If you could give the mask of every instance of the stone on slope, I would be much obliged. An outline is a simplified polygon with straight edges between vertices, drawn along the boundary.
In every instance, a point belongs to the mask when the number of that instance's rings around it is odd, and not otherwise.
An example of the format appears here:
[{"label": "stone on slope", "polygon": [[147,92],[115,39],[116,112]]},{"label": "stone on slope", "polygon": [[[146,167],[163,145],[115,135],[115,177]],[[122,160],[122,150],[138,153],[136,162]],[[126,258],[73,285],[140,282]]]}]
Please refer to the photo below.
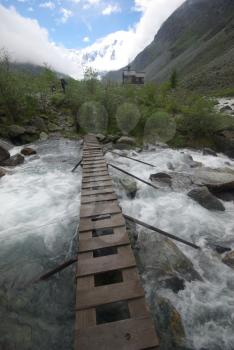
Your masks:
[{"label": "stone on slope", "polygon": [[9,166],[11,167],[19,165],[24,163],[24,158],[21,154],[17,154],[13,156],[3,162],[2,163],[3,166]]},{"label": "stone on slope", "polygon": [[225,211],[225,208],[220,200],[218,200],[215,196],[210,193],[207,187],[204,186],[202,187],[191,190],[188,194],[188,196],[200,204],[200,205],[209,210]]}]

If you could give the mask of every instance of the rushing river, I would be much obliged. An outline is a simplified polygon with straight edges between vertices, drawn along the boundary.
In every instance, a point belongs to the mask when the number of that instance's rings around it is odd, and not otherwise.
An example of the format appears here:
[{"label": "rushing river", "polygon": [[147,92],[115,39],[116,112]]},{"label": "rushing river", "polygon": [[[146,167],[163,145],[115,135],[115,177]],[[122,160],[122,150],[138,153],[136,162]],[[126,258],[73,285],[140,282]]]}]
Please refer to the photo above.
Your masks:
[{"label": "rushing river", "polygon": [[[35,350],[72,349],[73,343],[74,311],[75,293],[74,268],[68,268],[63,272],[46,282],[31,285],[31,281],[75,254],[76,243],[74,239],[78,222],[80,193],[80,184],[81,176],[70,172],[80,155],[80,146],[78,142],[64,140],[62,139],[39,143],[34,146],[40,158],[34,157],[26,158],[25,163],[13,169],[14,174],[3,177],[0,181],[0,303],[1,320],[0,325],[0,349],[9,350],[13,349],[26,350]],[[12,153],[18,152],[20,148],[13,148]]]},{"label": "rushing river", "polygon": [[[51,140],[34,145],[40,158],[28,158],[24,164],[14,169],[14,174],[3,177],[0,181],[0,288],[0,309],[1,313],[0,334],[0,348],[6,350],[51,350],[56,349],[69,350],[73,349],[73,337],[75,292],[74,267],[69,268],[48,281],[32,285],[30,281],[67,259],[75,255],[76,245],[75,237],[78,220],[81,174],[79,169],[76,173],[71,173],[72,168],[80,158],[81,151],[79,142],[64,140]],[[171,301],[181,315],[185,328],[189,347],[196,349],[219,350],[234,350],[234,271],[222,263],[219,255],[209,248],[210,243],[217,242],[234,248],[234,223],[233,218],[234,202],[223,202],[226,212],[213,212],[203,208],[186,195],[187,190],[172,191],[167,189],[155,190],[139,182],[136,199],[129,200],[119,187],[120,203],[125,213],[202,246],[202,251],[196,251],[181,244],[177,245],[190,260],[204,281],[186,282],[186,288],[177,294],[167,289],[159,291]],[[184,156],[179,150],[159,148],[155,150],[139,153],[137,157],[155,165],[155,169],[148,166],[108,154],[107,158],[116,165],[147,180],[152,173],[168,171],[168,161],[179,171],[188,168]],[[223,168],[228,167],[234,169],[234,162],[220,154],[216,157],[203,155],[199,152],[183,150],[193,156],[194,160],[212,168]],[[124,175],[111,169],[114,180]],[[145,293],[150,294],[151,284],[147,284]],[[155,253],[150,249],[146,253],[150,255]],[[11,151],[16,153],[20,148],[15,148]],[[156,235],[149,231],[148,235]]]}]

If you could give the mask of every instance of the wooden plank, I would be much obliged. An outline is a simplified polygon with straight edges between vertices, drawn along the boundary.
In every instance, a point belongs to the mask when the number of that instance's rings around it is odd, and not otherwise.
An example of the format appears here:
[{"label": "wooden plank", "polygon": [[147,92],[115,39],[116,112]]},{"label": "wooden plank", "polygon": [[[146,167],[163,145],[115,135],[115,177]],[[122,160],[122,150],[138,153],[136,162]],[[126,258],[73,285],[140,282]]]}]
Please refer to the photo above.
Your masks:
[{"label": "wooden plank", "polygon": [[91,205],[81,206],[80,211],[80,218],[86,218],[103,214],[114,214],[121,213],[121,210],[117,202],[112,202],[114,203],[108,204],[109,203],[95,204],[95,203]]},{"label": "wooden plank", "polygon": [[121,269],[125,269],[134,266],[136,266],[135,258],[134,257],[131,253],[127,255],[116,254],[111,256],[111,260],[109,256],[107,256],[79,261],[79,256],[78,259],[77,277],[81,276],[85,276],[92,275],[97,273],[116,270]]},{"label": "wooden plank", "polygon": [[97,202],[104,202],[108,201],[109,202],[117,200],[117,197],[115,193],[110,193],[112,194],[97,195],[91,196],[87,196],[81,197],[81,205]]},{"label": "wooden plank", "polygon": [[103,305],[111,303],[120,301],[124,301],[138,298],[144,296],[144,291],[138,279],[134,281],[130,281],[126,282],[116,283],[113,289],[113,285],[107,285],[96,287],[92,289],[80,290],[77,296],[77,302],[76,306],[77,310],[88,309],[99,305]]},{"label": "wooden plank", "polygon": [[114,234],[105,236],[104,240],[103,237],[83,238],[83,235],[86,236],[86,233],[80,235],[79,247],[79,251],[80,253],[108,247],[127,245],[130,243],[129,240],[128,236],[126,233],[126,229],[121,227],[122,231],[118,232],[117,230],[119,229],[114,230]]},{"label": "wooden plank", "polygon": [[83,179],[82,184],[92,182],[107,181],[112,181],[110,175],[108,174],[109,175],[99,176],[93,176]]},{"label": "wooden plank", "polygon": [[77,339],[76,350],[81,350],[85,349],[90,350],[137,350],[148,349],[159,346],[159,342],[154,329],[151,318],[140,318],[138,319],[130,319],[118,321],[113,323],[109,323],[81,330],[77,332]]},{"label": "wooden plank", "polygon": [[82,184],[82,189],[87,189],[95,187],[101,187],[108,186],[112,186],[112,182],[109,178],[107,181],[91,182]]},{"label": "wooden plank", "polygon": [[87,173],[92,175],[96,175],[97,172],[107,171],[107,166],[98,166],[94,168],[87,168],[83,167],[83,174],[87,174]]},{"label": "wooden plank", "polygon": [[105,216],[103,216],[103,219],[96,221],[92,220],[94,219],[86,218],[81,218],[80,220],[80,224],[79,231],[82,232],[110,228],[125,226],[125,221],[122,214],[114,214],[109,217],[110,218],[105,218]]},{"label": "wooden plank", "polygon": [[104,176],[108,176],[109,174],[107,170],[103,171],[105,170],[94,173],[84,172],[83,174],[83,178],[97,177]]},{"label": "wooden plank", "polygon": [[110,194],[114,193],[113,187],[111,186],[110,188],[95,190],[82,189],[82,193],[81,191],[82,196],[92,196],[97,195]]},{"label": "wooden plank", "polygon": [[102,162],[96,163],[92,162],[91,164],[87,164],[83,162],[82,161],[83,169],[86,170],[93,170],[101,168],[107,168],[107,166],[105,162],[103,160]]}]

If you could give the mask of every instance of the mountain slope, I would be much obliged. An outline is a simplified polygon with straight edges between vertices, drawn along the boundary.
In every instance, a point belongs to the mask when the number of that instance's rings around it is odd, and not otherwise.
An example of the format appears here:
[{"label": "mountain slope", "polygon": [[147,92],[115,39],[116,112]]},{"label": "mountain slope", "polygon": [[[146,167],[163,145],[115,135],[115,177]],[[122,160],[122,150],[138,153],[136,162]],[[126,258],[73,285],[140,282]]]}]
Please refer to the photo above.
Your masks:
[{"label": "mountain slope", "polygon": [[[175,11],[162,26],[155,37],[153,42],[135,58],[131,65],[135,69],[140,71],[145,70],[147,81],[153,81],[162,82],[168,79],[173,69],[177,69],[181,79],[183,79],[185,86],[193,88],[213,88],[231,86],[234,80],[234,69],[233,65],[234,53],[234,0],[187,0],[184,4]],[[108,73],[106,77],[108,79],[121,80],[122,69],[118,71]]]}]

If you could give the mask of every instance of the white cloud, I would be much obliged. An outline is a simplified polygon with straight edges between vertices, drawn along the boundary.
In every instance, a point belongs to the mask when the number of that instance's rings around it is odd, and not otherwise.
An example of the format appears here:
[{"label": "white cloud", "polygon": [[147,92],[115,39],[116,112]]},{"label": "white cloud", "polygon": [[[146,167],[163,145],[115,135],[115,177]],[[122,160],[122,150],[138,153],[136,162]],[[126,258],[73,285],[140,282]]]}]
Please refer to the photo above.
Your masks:
[{"label": "white cloud", "polygon": [[83,9],[89,9],[90,7],[99,5],[101,2],[101,0],[85,0],[84,2]]},{"label": "white cloud", "polygon": [[[128,30],[111,33],[105,37],[98,40],[93,44],[81,50],[76,49],[70,50],[57,45],[50,40],[47,30],[41,27],[37,21],[22,16],[12,7],[8,9],[0,4],[0,47],[5,47],[12,55],[14,59],[20,62],[30,62],[41,65],[45,62],[52,66],[56,70],[77,77],[82,76],[83,72],[82,64],[87,61],[89,66],[102,71],[118,69],[126,65],[135,58],[135,56],[149,44],[162,24],[175,9],[185,1],[183,0],[135,0],[134,5],[142,14],[139,22]],[[63,16],[61,20],[64,24],[73,14],[71,10],[63,8],[60,10]],[[100,0],[84,0],[91,4],[100,3]]]},{"label": "white cloud", "polygon": [[105,15],[111,15],[113,13],[121,12],[121,9],[119,5],[117,4],[111,5],[113,4],[109,4],[108,6],[103,9],[102,14]]},{"label": "white cloud", "polygon": [[82,76],[83,70],[81,65],[78,59],[74,60],[74,58],[68,50],[53,43],[49,38],[48,31],[40,26],[37,21],[29,18],[25,18],[18,14],[14,8],[12,7],[8,9],[0,4],[0,43],[1,48],[7,49],[11,57],[18,62],[24,63],[27,62],[39,65],[46,63],[54,69],[58,71],[78,78]]},{"label": "white cloud", "polygon": [[73,12],[70,10],[65,8],[61,8],[60,11],[61,14],[62,12],[62,16],[61,21],[62,23],[66,23],[67,22],[69,18],[73,16]]},{"label": "white cloud", "polygon": [[34,11],[33,7],[28,7],[28,9],[27,9],[29,12],[33,12]]},{"label": "white cloud", "polygon": [[55,4],[51,1],[46,2],[40,3],[39,7],[44,8],[51,9],[51,10],[55,8]]},{"label": "white cloud", "polygon": [[83,42],[87,43],[90,42],[90,38],[87,36],[83,38]]},{"label": "white cloud", "polygon": [[144,12],[150,4],[153,1],[151,0],[135,0],[134,2],[134,6],[133,8],[135,11]]},{"label": "white cloud", "polygon": [[135,0],[135,6],[143,13],[138,23],[127,31],[119,31],[108,35],[87,48],[85,49],[91,54],[92,50],[99,53],[94,58],[96,59],[89,63],[93,67],[100,70],[116,70],[126,65],[134,59],[138,53],[151,43],[155,35],[164,21],[171,15],[174,10],[184,2],[184,0]]}]

